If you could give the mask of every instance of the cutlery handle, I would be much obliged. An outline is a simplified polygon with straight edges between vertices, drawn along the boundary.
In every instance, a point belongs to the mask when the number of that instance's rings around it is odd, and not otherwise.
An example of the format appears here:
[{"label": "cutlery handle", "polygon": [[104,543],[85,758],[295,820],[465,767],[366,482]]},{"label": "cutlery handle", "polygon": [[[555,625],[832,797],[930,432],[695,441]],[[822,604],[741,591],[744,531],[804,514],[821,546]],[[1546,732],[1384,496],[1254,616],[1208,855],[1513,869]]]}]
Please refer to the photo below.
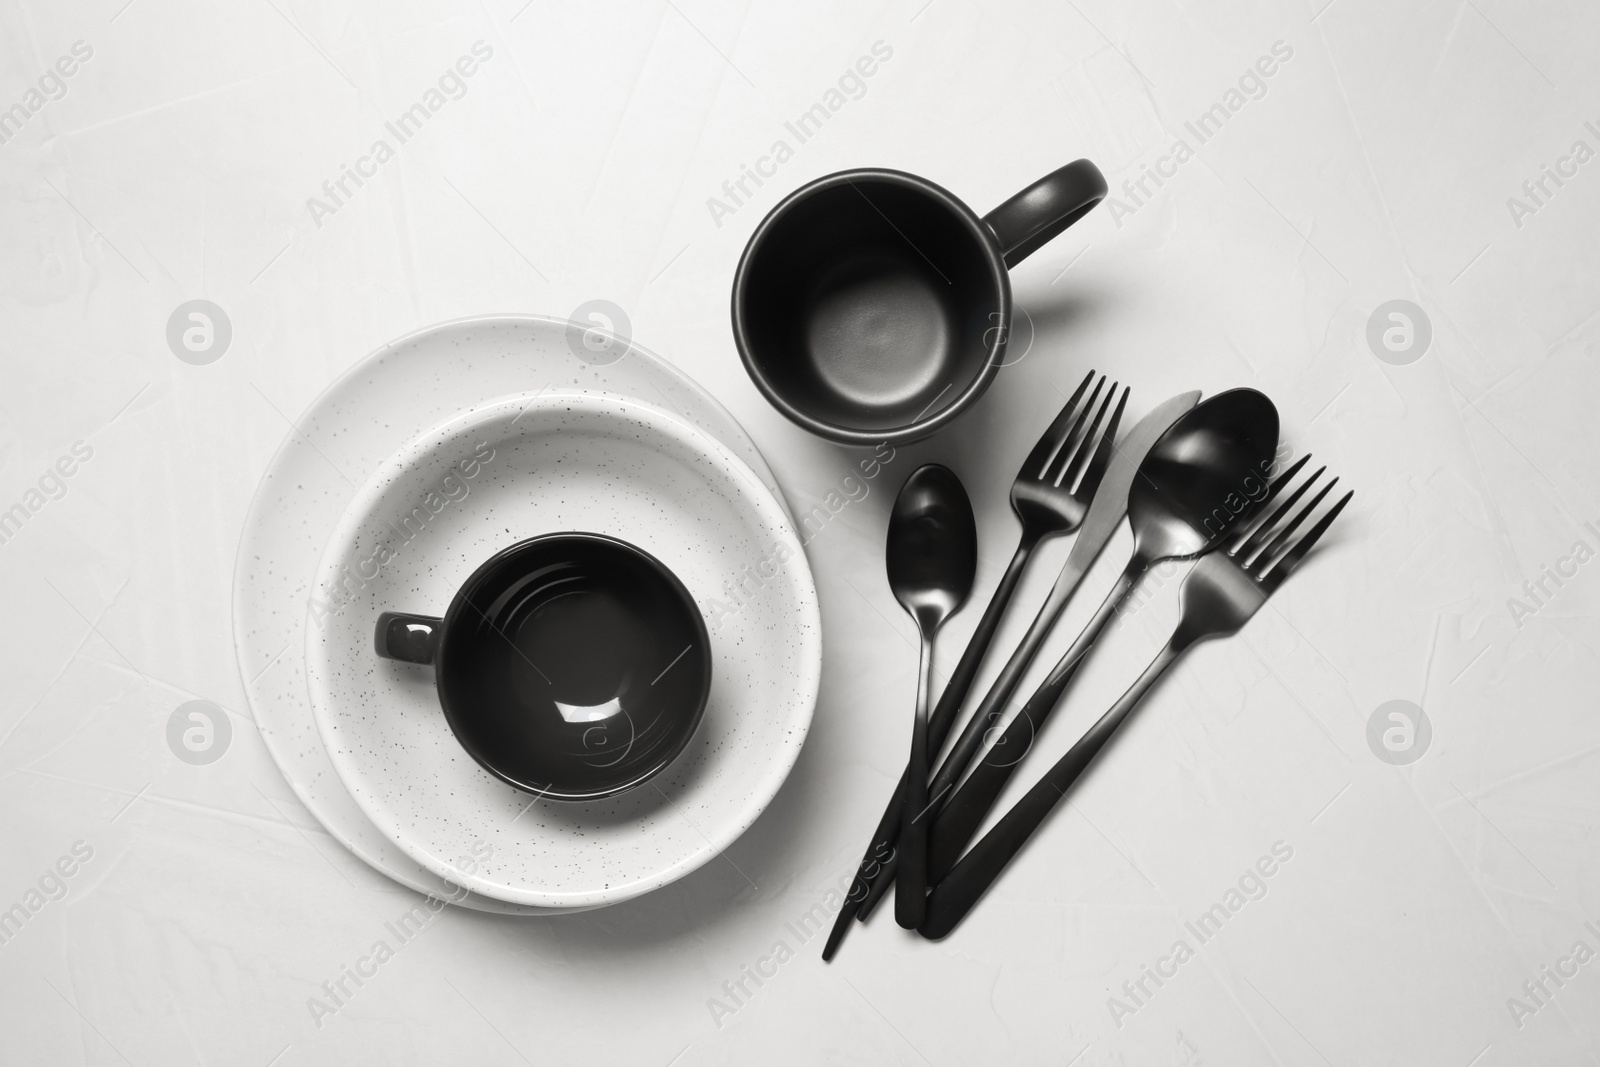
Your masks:
[{"label": "cutlery handle", "polygon": [[1142,571],[1142,562],[1134,558],[1077,639],[944,806],[930,830],[926,879],[934,885],[953,868],[961,853],[977,831],[1019,763],[1027,755],[1038,733],[1055,709],[1098,638]]},{"label": "cutlery handle", "polygon": [[1003,615],[1018,585],[1028,559],[1038,543],[1037,539],[1024,539],[1018,547],[930,716],[928,735],[930,759],[942,746],[969,692]]},{"label": "cutlery handle", "polygon": [[[935,806],[944,802],[982,744],[986,732],[1012,695],[1076,588],[1090,561],[1078,561],[1070,558],[1022,641],[966,724],[950,752],[940,765],[928,792]],[[891,856],[869,887],[858,908],[858,918],[865,921],[897,874],[897,857]]]},{"label": "cutlery handle", "polygon": [[923,920],[927,883],[926,859],[929,823],[927,794],[928,778],[928,709],[932,653],[931,636],[924,634],[921,641],[918,688],[909,762],[906,772],[906,792],[900,828],[898,856],[901,870],[896,899],[896,921],[903,929],[916,929]]},{"label": "cutlery handle", "polygon": [[927,899],[926,918],[919,932],[932,940],[947,936],[984,894],[1131,713],[1157,678],[1180,656],[1187,643],[1169,642],[1128,690],[1030,790],[952,869]]},{"label": "cutlery handle", "polygon": [[[929,748],[935,753],[942,746],[976,677],[978,670],[1038,540],[1024,534],[1012,558],[930,717],[928,735]],[[900,779],[874,833],[824,948],[823,960],[830,960],[836,951],[850,920],[855,917],[884,862],[892,858],[901,818],[909,775],[907,771]]]},{"label": "cutlery handle", "polygon": [[982,742],[992,718],[1011,697],[1067,603],[1083,575],[1085,567],[1069,561],[1020,644],[987,693],[940,766],[930,790],[930,795],[935,796],[952,786],[961,776]]}]

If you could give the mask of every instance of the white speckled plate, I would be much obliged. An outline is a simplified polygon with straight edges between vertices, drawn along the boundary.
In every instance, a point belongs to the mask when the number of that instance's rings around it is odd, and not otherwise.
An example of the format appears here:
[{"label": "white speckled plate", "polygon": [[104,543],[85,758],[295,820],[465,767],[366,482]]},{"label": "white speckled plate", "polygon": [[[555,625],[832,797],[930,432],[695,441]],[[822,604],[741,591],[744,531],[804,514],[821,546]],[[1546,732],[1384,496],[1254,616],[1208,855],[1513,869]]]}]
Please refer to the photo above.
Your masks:
[{"label": "white speckled plate", "polygon": [[[314,716],[334,767],[368,818],[418,863],[474,892],[511,903],[549,908],[593,906],[629,899],[681,877],[715,856],[755,820],[788,775],[809,726],[820,675],[819,614],[808,566],[783,509],[748,466],[717,442],[652,404],[595,394],[527,393],[486,403],[425,434],[380,467],[359,492],[328,543],[312,594],[316,624],[307,628],[306,665]],[[701,726],[685,751],[657,777],[619,797],[589,805],[542,800],[504,784],[479,767],[454,738],[438,704],[432,669],[380,659],[373,650],[374,624],[384,610],[442,614],[462,582],[490,555],[529,536],[564,530],[599,531],[634,543],[667,564],[696,598],[711,634],[712,690]],[[729,591],[743,579],[750,591],[738,600]]]},{"label": "white speckled plate", "polygon": [[536,915],[551,911],[502,902],[450,886],[391,843],[364,815],[333,770],[311,716],[303,664],[308,592],[327,540],[362,481],[397,449],[432,426],[487,399],[531,389],[595,390],[657,402],[734,451],[782,502],[777,483],[750,438],[711,395],[671,365],[630,342],[615,360],[597,362],[583,343],[583,326],[559,319],[527,315],[495,315],[433,325],[390,342],[358,361],[309,404],[266,467],[242,531],[234,576],[233,617],[235,647],[251,713],[270,752],[293,792],[330,835],[358,858],[400,885],[480,911]]}]

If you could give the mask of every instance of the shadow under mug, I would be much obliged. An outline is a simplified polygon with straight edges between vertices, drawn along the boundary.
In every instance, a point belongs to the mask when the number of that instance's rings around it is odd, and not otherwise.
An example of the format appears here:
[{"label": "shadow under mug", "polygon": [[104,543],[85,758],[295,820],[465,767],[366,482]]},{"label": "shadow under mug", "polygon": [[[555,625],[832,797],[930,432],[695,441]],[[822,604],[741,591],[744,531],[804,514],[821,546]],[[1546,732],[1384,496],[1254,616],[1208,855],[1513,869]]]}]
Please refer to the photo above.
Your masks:
[{"label": "shadow under mug", "polygon": [[711,649],[703,618],[688,590],[665,565],[636,545],[595,533],[555,533],[524,540],[492,556],[465,581],[442,618],[394,612],[379,615],[374,642],[379,657],[434,667],[439,700],[452,731],[469,754],[491,774],[520,789],[554,800],[593,801],[619,794],[651,778],[681,754],[702,719],[711,683]]},{"label": "shadow under mug", "polygon": [[952,421],[982,395],[1002,364],[1012,313],[1008,271],[1091,210],[1108,193],[1105,179],[1094,163],[1082,158],[1040,179],[981,218],[947,190],[918,176],[893,170],[865,169],[840,172],[815,180],[786,197],[757,225],[738,266],[732,293],[733,333],[745,370],[769,401],[795,423],[825,438],[847,444],[903,443],[923,438]]}]

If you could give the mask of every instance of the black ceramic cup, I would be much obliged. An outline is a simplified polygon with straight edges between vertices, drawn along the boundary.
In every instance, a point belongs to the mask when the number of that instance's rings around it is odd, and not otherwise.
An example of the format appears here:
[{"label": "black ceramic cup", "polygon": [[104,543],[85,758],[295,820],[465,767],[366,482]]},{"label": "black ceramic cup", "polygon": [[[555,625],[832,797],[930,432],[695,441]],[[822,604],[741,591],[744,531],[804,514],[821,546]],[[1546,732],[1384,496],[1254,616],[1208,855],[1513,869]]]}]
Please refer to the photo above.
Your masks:
[{"label": "black ceramic cup", "polygon": [[450,727],[467,752],[490,773],[517,788],[554,800],[591,801],[613,796],[644,782],[672,762],[685,747],[702,719],[711,681],[711,656],[706,626],[690,593],[667,567],[640,548],[605,534],[560,532],[525,540],[502,550],[477,569],[457,592],[443,618],[385,611],[377,620],[375,643],[379,657],[434,666],[439,699]]},{"label": "black ceramic cup", "polygon": [[891,170],[852,170],[825,176],[790,194],[761,221],[742,255],[732,290],[734,339],[747,372],[768,400],[795,423],[823,437],[845,444],[901,443],[923,438],[949,423],[974,403],[992,381],[1003,360],[1012,312],[1008,270],[1087,213],[1106,196],[1107,184],[1094,163],[1082,158],[1044,177],[981,218],[948,191],[918,176]]}]

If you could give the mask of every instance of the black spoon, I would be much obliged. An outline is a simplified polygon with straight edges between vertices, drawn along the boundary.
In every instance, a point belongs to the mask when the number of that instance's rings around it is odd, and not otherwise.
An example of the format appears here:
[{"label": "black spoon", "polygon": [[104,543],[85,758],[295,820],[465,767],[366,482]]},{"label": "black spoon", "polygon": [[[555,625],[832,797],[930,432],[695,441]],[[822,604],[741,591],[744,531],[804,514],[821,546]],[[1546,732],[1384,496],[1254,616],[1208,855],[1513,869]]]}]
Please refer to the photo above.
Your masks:
[{"label": "black spoon", "polygon": [[962,606],[973,586],[977,559],[976,526],[969,499],[958,478],[945,466],[930,464],[917,468],[902,487],[889,518],[886,552],[887,579],[896,598],[916,622],[921,636],[919,676],[908,771],[906,805],[899,841],[900,875],[896,899],[896,920],[903,928],[914,929],[923,922],[927,882],[926,878],[928,751],[928,711],[934,635],[946,619]]},{"label": "black spoon", "polygon": [[[1117,606],[1154,561],[1193,557],[1209,552],[1262,505],[1274,489],[1269,481],[1279,437],[1279,416],[1270,399],[1254,389],[1235,389],[1216,395],[1183,415],[1151,449],[1129,491],[1128,515],[1135,539],[1133,555],[1113,590],[1074,647],[1065,654],[1023,714],[1004,733],[1036,731],[1054,707],[1096,637]],[[1018,817],[1005,820],[938,884],[921,933],[932,940],[946,936],[985,892],[1039,824]],[[1018,761],[1010,758],[997,763],[984,760],[957,792],[941,817],[940,836],[954,835],[940,857],[949,863],[978,827]],[[1013,751],[1028,749],[1024,737],[1009,738]]]}]

